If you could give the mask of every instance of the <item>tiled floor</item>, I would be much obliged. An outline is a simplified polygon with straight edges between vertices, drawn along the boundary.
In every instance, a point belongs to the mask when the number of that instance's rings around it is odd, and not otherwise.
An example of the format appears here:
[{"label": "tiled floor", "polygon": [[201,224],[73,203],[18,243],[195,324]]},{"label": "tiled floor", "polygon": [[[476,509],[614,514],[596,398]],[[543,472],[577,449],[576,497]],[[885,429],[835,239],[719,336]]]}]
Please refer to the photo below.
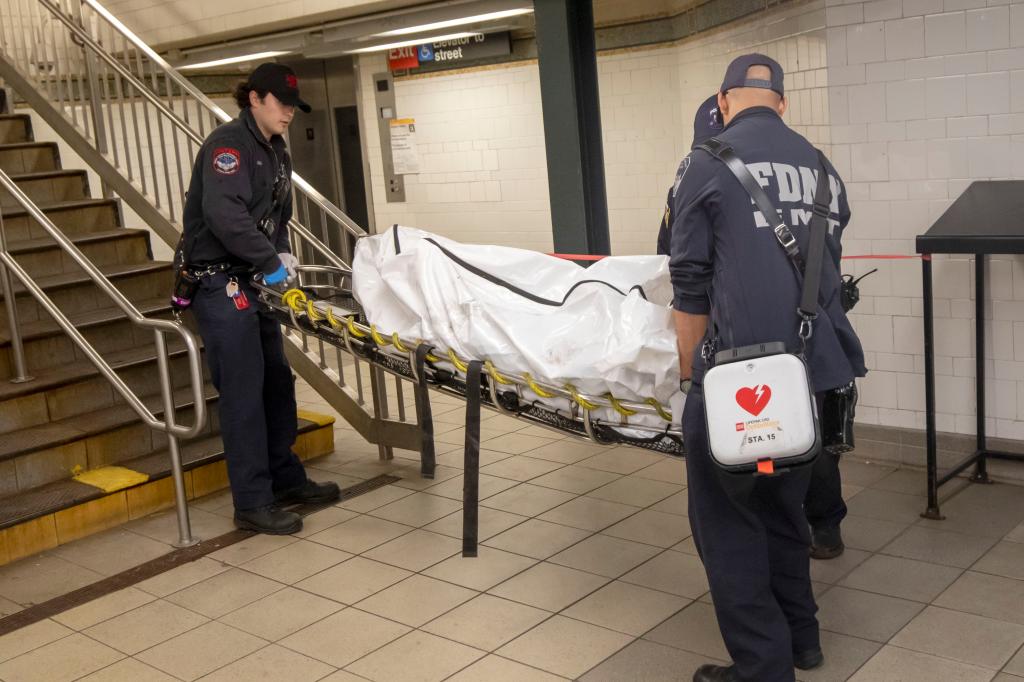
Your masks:
[{"label": "tiled floor", "polygon": [[[309,463],[314,477],[349,484],[385,472],[403,480],[311,515],[299,537],[256,536],[188,565],[0,638],[0,679],[9,682],[192,680],[401,681],[687,680],[701,662],[727,659],[686,517],[686,482],[683,464],[635,449],[595,447],[491,414],[484,415],[479,557],[461,558],[461,412],[457,401],[435,396],[440,467],[434,481],[422,480],[410,452],[381,464],[375,448],[339,424],[334,454]],[[1024,488],[1006,485],[946,487],[943,523],[921,520],[923,474],[858,462],[851,456],[842,463],[851,513],[844,527],[849,549],[841,559],[812,565],[827,664],[797,678],[806,682],[858,681],[1024,680]],[[175,535],[173,515],[165,512],[0,569],[0,615],[13,612],[169,551]],[[198,535],[209,538],[232,528],[230,498],[224,492],[194,503],[191,516]],[[305,387],[298,394],[304,408],[325,409]]]}]

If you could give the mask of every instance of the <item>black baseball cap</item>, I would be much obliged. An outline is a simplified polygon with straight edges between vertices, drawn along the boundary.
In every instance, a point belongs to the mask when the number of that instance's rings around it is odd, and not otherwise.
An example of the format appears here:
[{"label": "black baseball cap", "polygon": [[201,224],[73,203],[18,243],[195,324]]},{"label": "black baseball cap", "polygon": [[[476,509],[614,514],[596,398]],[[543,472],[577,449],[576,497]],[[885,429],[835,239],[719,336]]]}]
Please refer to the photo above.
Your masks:
[{"label": "black baseball cap", "polygon": [[[778,62],[763,54],[754,53],[737,57],[729,65],[719,92],[726,93],[729,89],[747,87],[769,89],[784,97],[783,79],[784,75],[783,70]],[[747,79],[747,70],[754,66],[767,66],[772,74],[770,80],[758,79]]]},{"label": "black baseball cap", "polygon": [[694,123],[692,148],[706,141],[723,130],[724,126],[722,117],[718,109],[717,95],[713,95],[702,103],[695,114]]},{"label": "black baseball cap", "polygon": [[251,88],[262,91],[268,91],[285,105],[294,106],[306,113],[311,112],[311,107],[299,97],[298,80],[293,70],[285,65],[274,63],[264,63],[257,67],[249,76],[248,84]]}]

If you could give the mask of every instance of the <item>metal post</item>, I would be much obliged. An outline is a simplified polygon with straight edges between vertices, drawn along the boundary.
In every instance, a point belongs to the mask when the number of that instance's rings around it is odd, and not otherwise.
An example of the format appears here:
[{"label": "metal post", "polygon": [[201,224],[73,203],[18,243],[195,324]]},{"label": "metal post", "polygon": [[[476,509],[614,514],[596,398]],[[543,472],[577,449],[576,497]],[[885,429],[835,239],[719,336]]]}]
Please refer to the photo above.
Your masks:
[{"label": "metal post", "polygon": [[936,427],[935,420],[935,399],[933,305],[931,254],[923,254],[922,259],[924,340],[926,429],[927,492],[928,498],[927,509],[920,516],[931,519],[943,519],[938,507],[937,456]]},{"label": "metal post", "polygon": [[982,483],[991,483],[987,473],[987,458],[985,379],[984,347],[985,341],[984,327],[985,273],[986,255],[978,253],[975,258],[975,299],[976,329],[976,407],[977,457],[974,474],[970,477],[972,481]]},{"label": "metal post", "polygon": [[[86,75],[88,82],[88,94],[94,127],[94,133],[96,144],[96,149],[102,154],[106,154],[108,150],[106,131],[94,59],[95,59],[90,50],[83,48],[85,63]],[[113,197],[113,193],[108,183],[101,179],[101,186],[103,197],[108,199]]]},{"label": "metal post", "polygon": [[378,435],[378,442],[379,460],[386,461],[393,459],[393,448],[385,443],[381,435],[383,431],[383,425],[389,416],[388,402],[386,390],[386,383],[383,371],[370,363],[369,369],[371,392],[371,396],[373,404],[375,425]]},{"label": "metal post", "polygon": [[171,460],[171,470],[174,487],[179,537],[176,547],[188,547],[196,544],[200,541],[192,535],[180,451],[177,437],[174,433],[175,407],[173,400],[170,373],[165,339],[162,332],[156,330],[155,334],[158,368],[160,376],[161,392],[164,411],[164,420],[167,426],[168,447]]},{"label": "metal post", "polygon": [[[11,338],[11,344],[14,374],[11,383],[24,383],[34,379],[28,373],[17,310],[17,306],[11,273],[4,263],[0,261],[0,278],[6,307]],[[5,258],[9,256],[7,248],[5,229],[1,209],[0,212],[0,252]]]}]

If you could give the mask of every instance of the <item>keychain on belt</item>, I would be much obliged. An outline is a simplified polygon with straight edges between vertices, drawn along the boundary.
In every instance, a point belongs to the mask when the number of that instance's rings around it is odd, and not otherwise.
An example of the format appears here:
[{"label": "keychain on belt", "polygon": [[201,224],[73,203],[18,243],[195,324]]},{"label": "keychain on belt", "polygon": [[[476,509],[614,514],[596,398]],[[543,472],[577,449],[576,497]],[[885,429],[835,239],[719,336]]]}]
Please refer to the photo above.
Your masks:
[{"label": "keychain on belt", "polygon": [[225,290],[227,297],[232,300],[237,310],[246,310],[249,306],[249,302],[247,296],[240,288],[237,278],[231,276]]}]

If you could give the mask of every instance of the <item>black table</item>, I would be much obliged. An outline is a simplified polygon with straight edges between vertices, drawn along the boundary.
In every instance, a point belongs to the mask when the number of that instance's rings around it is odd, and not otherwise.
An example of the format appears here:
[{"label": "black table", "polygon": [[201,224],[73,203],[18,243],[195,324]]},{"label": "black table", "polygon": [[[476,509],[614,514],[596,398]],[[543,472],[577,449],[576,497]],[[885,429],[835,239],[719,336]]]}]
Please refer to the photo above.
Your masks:
[{"label": "black table", "polygon": [[[925,518],[942,519],[938,503],[938,488],[973,465],[972,482],[990,483],[986,468],[987,458],[1024,460],[1024,455],[990,450],[987,446],[985,421],[984,320],[984,288],[985,256],[992,254],[1024,254],[1024,181],[978,181],[971,184],[926,233],[916,238],[917,253],[922,254],[925,377],[926,385],[926,437],[928,501],[926,510],[922,514]],[[936,438],[933,309],[931,254],[975,254],[977,446],[975,451],[940,477],[937,470],[937,443]]]}]

